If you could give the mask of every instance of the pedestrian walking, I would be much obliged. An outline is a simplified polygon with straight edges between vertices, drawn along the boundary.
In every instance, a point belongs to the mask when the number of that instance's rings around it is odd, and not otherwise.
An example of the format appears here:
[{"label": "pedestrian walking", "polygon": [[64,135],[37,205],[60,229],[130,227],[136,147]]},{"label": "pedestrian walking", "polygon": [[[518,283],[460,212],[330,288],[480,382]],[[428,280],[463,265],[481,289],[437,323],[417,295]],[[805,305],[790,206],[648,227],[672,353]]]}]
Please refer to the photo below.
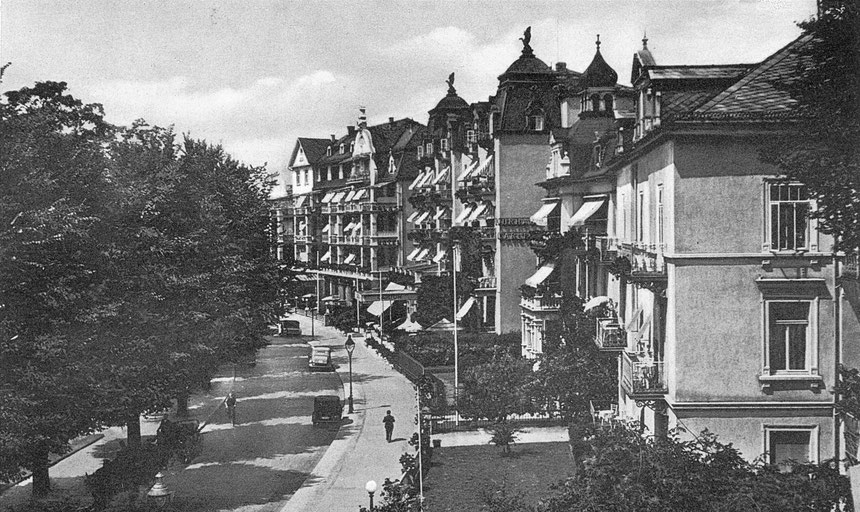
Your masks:
[{"label": "pedestrian walking", "polygon": [[230,392],[225,399],[224,403],[228,413],[232,425],[235,426],[236,424],[236,404],[237,400],[233,392]]},{"label": "pedestrian walking", "polygon": [[387,442],[391,442],[395,419],[390,410],[386,410],[386,415],[383,420],[383,422],[386,434],[386,438]]}]

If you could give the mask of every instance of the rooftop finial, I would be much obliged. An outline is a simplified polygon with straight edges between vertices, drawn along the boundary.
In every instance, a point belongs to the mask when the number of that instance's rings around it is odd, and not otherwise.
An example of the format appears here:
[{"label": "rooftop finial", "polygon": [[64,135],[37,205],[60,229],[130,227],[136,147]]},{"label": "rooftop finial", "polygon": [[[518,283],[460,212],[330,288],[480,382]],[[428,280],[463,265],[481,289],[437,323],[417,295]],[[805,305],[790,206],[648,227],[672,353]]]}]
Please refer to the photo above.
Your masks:
[{"label": "rooftop finial", "polygon": [[523,54],[529,54],[534,53],[530,45],[531,33],[531,28],[529,25],[524,32],[523,37],[519,38],[523,43]]},{"label": "rooftop finial", "polygon": [[600,43],[600,38],[599,34],[597,34],[596,43],[597,51],[599,51],[601,42]]},{"label": "rooftop finial", "polygon": [[454,87],[455,75],[453,71],[445,82],[449,85],[448,90],[448,94],[451,95],[455,95],[456,91]]},{"label": "rooftop finial", "polygon": [[359,126],[363,128],[366,127],[366,107],[364,106],[359,106],[359,110],[360,114],[358,118],[358,122]]},{"label": "rooftop finial", "polygon": [[643,31],[643,40],[642,38],[643,45],[643,49],[647,49],[647,42],[648,40],[647,35],[647,31]]}]

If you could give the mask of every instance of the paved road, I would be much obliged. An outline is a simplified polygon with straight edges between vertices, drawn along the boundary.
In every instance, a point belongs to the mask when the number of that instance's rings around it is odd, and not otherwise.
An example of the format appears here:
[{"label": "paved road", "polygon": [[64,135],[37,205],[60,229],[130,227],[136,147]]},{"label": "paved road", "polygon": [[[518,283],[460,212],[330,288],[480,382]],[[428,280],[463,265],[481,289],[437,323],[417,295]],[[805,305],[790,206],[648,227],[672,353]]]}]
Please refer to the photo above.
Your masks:
[{"label": "paved road", "polygon": [[231,384],[237,398],[237,426],[232,426],[223,407],[214,414],[205,429],[199,455],[188,467],[167,477],[164,482],[176,491],[176,500],[197,510],[229,510],[239,508],[247,512],[278,510],[283,501],[302,485],[337,434],[338,427],[314,427],[311,422],[314,395],[323,394],[342,394],[341,381],[335,372],[309,372],[307,368],[308,337],[270,338],[271,345],[259,352],[256,366],[237,367],[235,379],[230,375],[222,375],[218,380],[225,389]]},{"label": "paved road", "polygon": [[[165,482],[175,493],[177,504],[188,510],[210,511],[239,509],[250,512],[279,510],[288,498],[303,484],[338,433],[337,427],[326,428],[312,427],[313,396],[320,394],[343,394],[341,381],[337,373],[311,373],[307,370],[308,336],[287,338],[273,337],[270,345],[259,352],[256,366],[237,365],[236,370],[226,366],[212,382],[212,390],[192,397],[189,405],[195,417],[202,420],[215,411],[204,430],[198,457],[186,468],[175,466],[168,469]],[[51,467],[53,494],[89,497],[81,476],[99,469],[103,460],[114,455],[125,435],[124,429],[116,427],[104,431],[105,438]],[[30,482],[26,481],[0,495],[0,511],[26,503],[30,495]],[[232,388],[237,395],[237,427],[230,426],[225,409],[218,405]],[[142,434],[153,435],[158,425],[157,421],[142,421]]]}]

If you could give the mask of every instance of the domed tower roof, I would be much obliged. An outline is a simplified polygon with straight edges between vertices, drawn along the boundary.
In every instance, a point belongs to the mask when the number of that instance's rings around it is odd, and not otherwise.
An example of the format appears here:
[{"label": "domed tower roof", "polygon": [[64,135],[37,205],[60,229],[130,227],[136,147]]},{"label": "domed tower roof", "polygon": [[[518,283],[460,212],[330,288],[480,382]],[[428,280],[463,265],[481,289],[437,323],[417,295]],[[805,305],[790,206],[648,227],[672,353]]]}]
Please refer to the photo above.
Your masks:
[{"label": "domed tower roof", "polygon": [[611,87],[617,84],[618,75],[614,69],[606,63],[600,52],[600,41],[598,34],[596,44],[596,52],[594,58],[581,77],[580,83],[584,88],[603,87]]},{"label": "domed tower roof", "polygon": [[503,74],[499,76],[500,80],[511,75],[527,74],[531,75],[536,74],[552,74],[552,69],[544,62],[535,56],[530,44],[531,31],[529,26],[524,33],[524,36],[520,39],[523,43],[523,47],[522,52],[519,58],[513,62]]},{"label": "domed tower roof", "polygon": [[448,90],[446,96],[441,99],[434,108],[429,111],[431,115],[436,112],[444,110],[447,111],[466,109],[466,110],[470,109],[469,104],[457,94],[454,83],[455,74],[452,72],[446,82],[448,85]]}]

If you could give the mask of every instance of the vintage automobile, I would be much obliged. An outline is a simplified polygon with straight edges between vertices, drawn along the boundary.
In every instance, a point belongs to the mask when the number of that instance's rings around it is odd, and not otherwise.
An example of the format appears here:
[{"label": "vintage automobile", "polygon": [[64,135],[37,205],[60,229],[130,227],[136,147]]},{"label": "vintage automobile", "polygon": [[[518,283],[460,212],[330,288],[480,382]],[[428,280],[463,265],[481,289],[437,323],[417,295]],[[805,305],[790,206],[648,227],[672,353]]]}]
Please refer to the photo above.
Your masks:
[{"label": "vintage automobile", "polygon": [[309,357],[308,366],[311,371],[334,371],[334,368],[331,357],[331,349],[327,347],[313,347]]},{"label": "vintage automobile", "polygon": [[301,327],[299,321],[295,320],[280,320],[280,336],[300,336],[302,333]]},{"label": "vintage automobile", "polygon": [[314,398],[314,408],[312,418],[313,426],[323,422],[340,422],[342,417],[342,405],[339,397],[334,395],[319,395]]}]

